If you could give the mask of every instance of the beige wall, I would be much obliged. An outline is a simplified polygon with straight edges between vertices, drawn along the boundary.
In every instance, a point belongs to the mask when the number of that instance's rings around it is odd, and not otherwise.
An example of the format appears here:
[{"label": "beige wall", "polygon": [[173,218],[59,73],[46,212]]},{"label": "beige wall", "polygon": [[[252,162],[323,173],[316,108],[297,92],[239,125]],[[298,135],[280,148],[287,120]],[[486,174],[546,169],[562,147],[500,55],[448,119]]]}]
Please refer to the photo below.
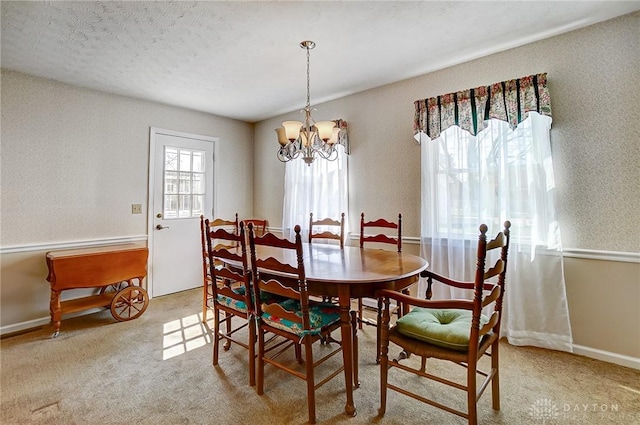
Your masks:
[{"label": "beige wall", "polygon": [[[147,238],[147,215],[149,147],[150,126],[218,138],[218,200],[217,211],[223,216],[229,216],[237,212],[245,216],[253,214],[253,125],[243,122],[176,107],[103,93],[9,71],[2,70],[1,79],[2,146],[1,169],[1,220],[0,245],[2,249],[1,268],[1,323],[3,327],[14,324],[48,317],[48,290],[44,252],[37,247],[72,242],[98,241],[113,238]],[[133,215],[130,208],[134,202],[144,205],[143,214]]]},{"label": "beige wall", "polygon": [[[419,147],[411,137],[415,100],[547,71],[553,111],[552,139],[560,224],[565,250],[611,251],[627,253],[635,264],[577,259],[567,261],[566,272],[570,311],[576,344],[640,358],[640,333],[638,323],[640,276],[637,262],[640,249],[640,148],[637,128],[640,121],[640,54],[637,45],[640,38],[640,12],[418,77],[318,105],[314,116],[319,119],[344,118],[349,124],[349,136],[352,152],[349,159],[350,207],[350,229],[358,229],[358,214],[363,211],[373,216],[403,213],[403,233],[410,238],[420,235],[420,162]],[[296,111],[255,124],[255,178],[254,207],[257,214],[268,217],[273,226],[281,225],[284,167],[275,156],[277,145],[274,130],[282,120],[296,118]],[[605,321],[614,305],[617,315],[627,319],[616,321],[616,338],[597,338],[591,330],[612,327],[613,323]],[[583,268],[603,270],[603,263],[612,275],[582,272]],[[594,293],[604,277],[608,282],[605,292]],[[603,297],[610,297],[606,303],[595,303]]]},{"label": "beige wall", "polygon": [[640,264],[636,263],[607,261],[578,258],[565,258],[565,273],[567,285],[567,293],[573,336],[575,343],[583,346],[640,358]]}]

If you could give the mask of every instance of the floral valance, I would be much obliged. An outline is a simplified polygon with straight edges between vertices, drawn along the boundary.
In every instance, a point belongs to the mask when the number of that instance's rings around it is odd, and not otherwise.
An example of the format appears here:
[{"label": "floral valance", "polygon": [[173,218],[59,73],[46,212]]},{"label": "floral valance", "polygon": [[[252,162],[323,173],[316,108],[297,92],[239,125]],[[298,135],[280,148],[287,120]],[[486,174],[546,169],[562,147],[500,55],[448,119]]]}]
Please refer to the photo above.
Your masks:
[{"label": "floral valance", "polygon": [[550,98],[547,86],[546,73],[542,73],[457,92],[415,101],[414,136],[419,142],[422,132],[432,139],[438,138],[442,132],[454,124],[475,135],[485,128],[485,121],[493,118],[508,122],[512,129],[527,118],[529,111],[535,111],[542,115],[551,116]]}]

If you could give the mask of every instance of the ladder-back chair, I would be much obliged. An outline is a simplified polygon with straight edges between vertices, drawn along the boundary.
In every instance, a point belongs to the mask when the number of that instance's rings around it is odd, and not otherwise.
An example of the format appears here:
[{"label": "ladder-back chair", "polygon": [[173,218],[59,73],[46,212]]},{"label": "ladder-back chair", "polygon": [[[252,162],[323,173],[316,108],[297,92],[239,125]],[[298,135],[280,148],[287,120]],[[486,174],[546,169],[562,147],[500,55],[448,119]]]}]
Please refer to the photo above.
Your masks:
[{"label": "ladder-back chair", "polygon": [[267,231],[268,225],[268,221],[265,219],[258,219],[253,218],[249,219],[244,219],[241,221],[245,224],[245,229],[247,229],[250,222],[253,226],[253,227],[255,234],[259,236],[263,236]]},{"label": "ladder-back chair", "polygon": [[[361,212],[360,229],[360,238],[359,240],[360,248],[364,248],[366,244],[380,244],[393,245],[399,253],[402,251],[402,214],[398,214],[397,222],[389,221],[383,218],[370,221],[365,221],[365,214]],[[378,325],[381,320],[382,302],[381,298],[377,300],[377,320],[365,319],[363,316],[363,298],[358,298],[358,326],[361,330],[364,322],[369,325],[376,326],[377,332],[377,346],[379,347],[381,329]],[[379,352],[376,356],[376,361],[379,361]],[[389,235],[392,230],[396,235]]]},{"label": "ladder-back chair", "polygon": [[[255,354],[256,328],[253,314],[254,310],[250,283],[251,273],[249,266],[244,229],[244,224],[240,224],[239,233],[231,233],[224,229],[211,226],[209,221],[205,220],[205,227],[211,229],[206,235],[209,271],[211,277],[212,303],[214,315],[213,344],[213,365],[218,365],[219,349],[219,341],[225,339],[224,350],[228,350],[233,342],[248,350],[248,356],[249,382],[251,386],[255,385]],[[248,339],[236,338],[234,334],[244,328],[248,328]],[[241,323],[235,325],[231,322],[235,318],[241,319]],[[226,322],[226,331],[221,330],[221,322]],[[221,319],[221,313],[224,313],[224,319]]]},{"label": "ladder-back chair", "polygon": [[[313,345],[318,341],[326,341],[331,332],[341,327],[339,307],[330,303],[316,302],[309,300],[303,257],[303,250],[299,224],[295,226],[295,242],[279,238],[270,232],[261,237],[255,235],[250,224],[249,235],[253,281],[254,296],[256,308],[258,343],[257,392],[260,396],[264,393],[265,371],[265,364],[269,364],[306,381],[307,385],[307,401],[309,422],[313,424],[316,420],[315,390],[344,371],[346,380],[346,373],[343,362],[331,372],[325,372],[330,366],[325,361],[337,354],[341,354],[342,346],[339,342],[335,348],[324,350],[321,358],[315,359]],[[302,362],[301,347],[304,346],[304,370],[300,371],[283,353],[293,346],[297,360]],[[268,304],[264,302],[265,293],[284,298],[287,300]],[[316,380],[315,370],[322,364],[323,380]],[[280,337],[275,340],[265,338],[266,332]],[[356,327],[353,323],[352,338],[356,338]],[[282,344],[282,348],[274,349],[273,344]]]},{"label": "ladder-back chair", "polygon": [[[345,214],[341,213],[340,221],[329,218],[325,218],[320,220],[313,220],[313,213],[310,213],[309,228],[309,243],[311,243],[313,239],[325,239],[338,240],[341,248],[344,248],[344,226]],[[334,232],[327,230],[316,232],[313,231],[315,226],[331,226],[337,228]]]},{"label": "ladder-back chair", "polygon": [[203,286],[202,317],[202,323],[206,323],[207,319],[207,313],[208,309],[211,305],[213,298],[212,282],[209,270],[207,246],[206,245],[206,235],[208,231],[217,228],[223,228],[237,234],[239,230],[238,214],[236,212],[235,220],[227,220],[219,218],[214,219],[207,225],[205,225],[205,218],[202,214],[200,218],[201,242],[202,248]]},{"label": "ladder-back chair", "polygon": [[[428,278],[427,298],[430,298],[432,284],[434,280],[453,287],[473,291],[473,299],[424,300],[389,290],[380,290],[376,294],[383,298],[385,306],[382,321],[381,360],[380,364],[381,404],[379,412],[381,416],[385,414],[388,388],[400,392],[413,398],[467,419],[470,425],[477,425],[477,404],[485,389],[491,384],[493,410],[500,410],[499,381],[499,341],[511,222],[505,221],[504,230],[487,243],[487,226],[483,224],[479,226],[480,233],[477,248],[477,261],[474,282],[456,281],[429,271],[422,272],[420,276]],[[396,368],[466,391],[467,409],[462,411],[428,398],[418,390],[412,391],[407,390],[408,380],[403,380],[395,373],[394,380],[398,385],[389,383],[389,371]],[[446,377],[433,375],[426,370],[426,358],[446,360],[464,366],[466,370],[465,385]],[[390,299],[415,307],[401,318],[390,328]],[[422,358],[420,369],[399,362],[412,354]],[[402,348],[400,357],[390,363],[388,356],[390,342]],[[498,257],[493,268],[486,268],[487,252],[497,250]],[[483,356],[490,357],[489,369],[478,363]],[[485,377],[478,386],[478,375]],[[398,386],[404,381],[403,387]]]}]

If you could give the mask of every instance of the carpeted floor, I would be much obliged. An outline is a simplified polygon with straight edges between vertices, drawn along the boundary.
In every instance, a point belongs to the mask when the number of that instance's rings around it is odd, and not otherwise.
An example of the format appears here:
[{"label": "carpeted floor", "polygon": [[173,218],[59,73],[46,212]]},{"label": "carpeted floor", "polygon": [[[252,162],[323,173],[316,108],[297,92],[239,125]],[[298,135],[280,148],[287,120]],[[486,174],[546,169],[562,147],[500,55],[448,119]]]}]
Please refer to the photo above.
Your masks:
[{"label": "carpeted floor", "polygon": [[[0,423],[4,425],[31,424],[99,425],[104,424],[246,424],[256,425],[303,424],[307,422],[305,382],[267,366],[264,396],[258,396],[248,384],[246,372],[246,351],[237,346],[221,354],[219,367],[211,366],[210,330],[199,322],[201,290],[192,290],[151,300],[149,307],[141,317],[130,322],[116,323],[107,311],[63,321],[60,336],[52,340],[50,327],[3,339],[0,343],[1,410]],[[479,402],[479,423],[484,424],[640,424],[640,371],[569,354],[528,347],[515,347],[503,342],[501,349],[501,411],[492,411],[490,389]],[[379,397],[378,366],[374,363],[375,328],[367,327],[359,333],[361,387],[353,393],[359,414],[352,419],[343,414],[345,400],[341,375],[316,391],[318,423],[354,425],[367,424],[465,424],[466,420],[390,391],[386,416],[378,418]],[[424,390],[458,406],[464,405],[463,392],[451,397],[451,389],[392,374],[390,378],[412,387],[424,386]],[[464,369],[451,364],[430,360],[429,368],[448,374]]]}]

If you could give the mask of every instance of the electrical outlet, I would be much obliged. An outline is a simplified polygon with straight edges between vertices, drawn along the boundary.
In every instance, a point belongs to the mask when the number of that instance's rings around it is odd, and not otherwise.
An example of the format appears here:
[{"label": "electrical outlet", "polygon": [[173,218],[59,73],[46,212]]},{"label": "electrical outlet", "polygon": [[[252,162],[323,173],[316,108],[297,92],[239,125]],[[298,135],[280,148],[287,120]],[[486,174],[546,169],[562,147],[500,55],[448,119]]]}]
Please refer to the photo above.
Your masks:
[{"label": "electrical outlet", "polygon": [[132,214],[142,214],[142,204],[132,204]]}]

